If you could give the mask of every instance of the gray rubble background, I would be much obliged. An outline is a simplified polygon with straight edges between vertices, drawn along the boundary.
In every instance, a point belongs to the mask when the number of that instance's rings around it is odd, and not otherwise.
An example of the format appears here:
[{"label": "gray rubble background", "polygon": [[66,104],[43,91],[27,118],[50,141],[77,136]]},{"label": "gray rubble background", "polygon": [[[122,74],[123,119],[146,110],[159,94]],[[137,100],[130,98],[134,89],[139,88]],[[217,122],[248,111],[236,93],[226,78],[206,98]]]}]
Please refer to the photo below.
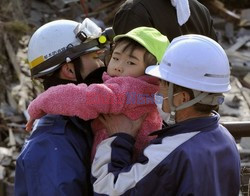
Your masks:
[{"label": "gray rubble background", "polygon": [[[30,79],[29,67],[27,61],[27,46],[31,35],[38,27],[47,22],[57,19],[63,18],[75,20],[81,22],[85,17],[89,17],[104,29],[104,28],[112,25],[112,20],[115,13],[123,1],[110,0],[30,0],[1,0],[0,3],[0,196],[13,195],[13,188],[15,165],[15,161],[25,140],[30,135],[24,131],[25,124],[28,118],[26,109],[31,100],[37,96],[42,90],[41,84],[37,81]],[[246,0],[228,0],[224,2],[217,0],[204,0],[200,1],[208,7],[214,19],[214,23],[220,43],[226,51],[230,61],[231,67],[231,74],[232,90],[225,95],[225,102],[219,111],[222,122],[233,121],[250,121],[250,3]],[[249,138],[236,139],[242,159],[242,169],[246,166],[250,167],[250,142]],[[249,190],[247,186],[250,175],[250,170],[244,170],[247,175],[243,176],[242,181],[243,190],[241,194],[246,195]]]}]

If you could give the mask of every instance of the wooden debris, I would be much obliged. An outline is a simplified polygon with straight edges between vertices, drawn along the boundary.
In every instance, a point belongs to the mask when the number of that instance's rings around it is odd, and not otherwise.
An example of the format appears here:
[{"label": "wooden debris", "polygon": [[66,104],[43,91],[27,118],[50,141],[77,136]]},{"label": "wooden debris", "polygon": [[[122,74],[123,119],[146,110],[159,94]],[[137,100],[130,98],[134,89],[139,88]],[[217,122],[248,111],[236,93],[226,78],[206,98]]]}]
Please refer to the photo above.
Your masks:
[{"label": "wooden debris", "polygon": [[20,67],[17,62],[16,57],[16,53],[15,53],[10,41],[7,34],[5,33],[3,37],[5,46],[11,63],[12,64],[17,76],[19,78],[19,82],[20,80],[21,82],[20,77],[21,74]]},{"label": "wooden debris", "polygon": [[[248,72],[244,77],[242,81],[241,81],[243,85],[244,86],[249,89],[250,89],[250,72]],[[250,102],[250,99],[248,99],[249,100]]]},{"label": "wooden debris", "polygon": [[[249,40],[250,42],[250,36],[248,36],[250,35],[238,38],[236,43],[226,50],[228,52],[226,53],[231,53],[236,51],[237,50],[241,47],[245,45]],[[250,58],[250,55],[249,56]]]},{"label": "wooden debris", "polygon": [[23,9],[21,1],[17,0],[10,0],[12,1],[13,9],[15,10],[13,14],[14,14],[14,18],[16,19],[25,21],[26,19],[26,18],[23,12]]},{"label": "wooden debris", "polygon": [[224,4],[218,0],[210,0],[206,2],[207,7],[212,11],[217,14],[229,21],[233,22],[238,24],[240,21],[240,16],[237,14],[225,8]]},{"label": "wooden debris", "polygon": [[245,99],[247,103],[249,108],[250,108],[250,88],[244,88],[243,86],[242,90],[242,94]]},{"label": "wooden debris", "polygon": [[249,165],[247,166],[242,167],[241,172],[241,192],[243,196],[249,196],[249,193],[248,195],[250,188],[249,190],[250,174],[250,167]]},{"label": "wooden debris", "polygon": [[239,25],[243,27],[249,27],[250,25],[250,9],[245,9],[241,10],[241,21]]},{"label": "wooden debris", "polygon": [[234,32],[235,34],[234,28],[234,24],[230,22],[227,22],[225,25],[225,36],[228,40],[230,44],[233,44],[235,40],[235,37]]},{"label": "wooden debris", "polygon": [[[1,0],[0,5],[0,104],[0,196],[13,195],[13,188],[15,161],[22,147],[25,139],[30,135],[24,131],[26,121],[28,117],[26,109],[30,101],[42,91],[41,84],[37,81],[30,80],[30,73],[27,61],[27,47],[30,35],[36,28],[47,22],[61,18],[66,18],[79,21],[86,17],[94,17],[95,20],[104,26],[111,26],[114,15],[116,11],[125,0],[120,1],[112,0],[55,0],[51,1],[31,0]],[[216,16],[215,23],[215,27],[218,34],[219,41],[225,49],[230,61],[232,77],[232,89],[230,93],[226,94],[225,102],[220,111],[222,123],[232,122],[244,122],[250,119],[250,73],[250,30],[245,27],[250,27],[250,11],[245,7],[236,13],[238,2],[229,8],[229,3],[223,3],[219,0],[203,0],[202,3],[206,5],[212,14]],[[240,152],[242,159],[242,167],[250,164],[250,157],[249,149],[245,149],[241,148]],[[13,32],[19,32],[20,36],[14,36],[10,34],[7,28],[14,29]],[[246,184],[241,184],[245,187],[250,176],[245,175]],[[239,146],[242,139],[240,137],[237,141]],[[17,19],[26,22],[15,21]],[[247,193],[247,187],[243,193]],[[25,25],[31,29],[31,32]],[[242,4],[243,0],[239,0]]]}]

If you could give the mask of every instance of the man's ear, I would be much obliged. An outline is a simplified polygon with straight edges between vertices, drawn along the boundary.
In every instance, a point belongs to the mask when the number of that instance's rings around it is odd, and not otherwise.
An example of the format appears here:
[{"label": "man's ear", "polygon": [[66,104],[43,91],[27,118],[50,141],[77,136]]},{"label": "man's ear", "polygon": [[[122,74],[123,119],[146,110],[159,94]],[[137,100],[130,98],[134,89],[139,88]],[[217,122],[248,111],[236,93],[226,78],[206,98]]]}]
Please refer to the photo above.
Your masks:
[{"label": "man's ear", "polygon": [[190,101],[190,97],[191,98],[189,93],[186,91],[182,91],[184,92],[181,92],[183,96],[183,101],[182,99],[183,103],[186,102]]},{"label": "man's ear", "polygon": [[62,66],[61,70],[61,74],[60,75],[63,79],[74,80],[76,79],[75,74],[74,65],[71,63],[66,63]]}]

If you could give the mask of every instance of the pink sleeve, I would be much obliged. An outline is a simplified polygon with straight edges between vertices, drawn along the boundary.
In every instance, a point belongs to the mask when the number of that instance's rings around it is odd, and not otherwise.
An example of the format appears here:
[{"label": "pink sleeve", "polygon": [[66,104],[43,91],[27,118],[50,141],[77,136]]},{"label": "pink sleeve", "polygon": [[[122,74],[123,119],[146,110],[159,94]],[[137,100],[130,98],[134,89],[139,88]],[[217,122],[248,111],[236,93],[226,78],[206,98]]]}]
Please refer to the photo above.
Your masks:
[{"label": "pink sleeve", "polygon": [[62,85],[55,86],[50,88],[46,91],[41,94],[29,104],[28,110],[30,117],[36,119],[41,117],[46,114],[57,114],[69,116],[77,116],[85,120],[97,118],[100,113],[121,113],[126,101],[126,93],[124,96],[125,87],[121,87],[121,85],[114,83],[110,84],[93,84],[89,86],[84,84],[76,85],[72,84]]}]

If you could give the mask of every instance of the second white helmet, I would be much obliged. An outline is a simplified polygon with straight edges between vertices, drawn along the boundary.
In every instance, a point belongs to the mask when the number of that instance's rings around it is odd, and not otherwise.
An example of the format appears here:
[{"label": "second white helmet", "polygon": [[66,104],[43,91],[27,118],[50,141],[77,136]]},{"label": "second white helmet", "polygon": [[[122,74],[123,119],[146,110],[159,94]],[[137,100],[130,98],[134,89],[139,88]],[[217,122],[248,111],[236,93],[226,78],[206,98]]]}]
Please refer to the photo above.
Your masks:
[{"label": "second white helmet", "polygon": [[223,93],[229,91],[231,87],[230,84],[230,68],[228,59],[226,54],[222,47],[218,43],[211,39],[207,37],[202,35],[191,34],[189,35],[184,35],[176,38],[171,42],[164,55],[163,59],[159,65],[154,66],[150,66],[146,69],[146,73],[153,76],[157,77],[177,85],[185,87],[191,89],[205,92],[214,93]]}]

